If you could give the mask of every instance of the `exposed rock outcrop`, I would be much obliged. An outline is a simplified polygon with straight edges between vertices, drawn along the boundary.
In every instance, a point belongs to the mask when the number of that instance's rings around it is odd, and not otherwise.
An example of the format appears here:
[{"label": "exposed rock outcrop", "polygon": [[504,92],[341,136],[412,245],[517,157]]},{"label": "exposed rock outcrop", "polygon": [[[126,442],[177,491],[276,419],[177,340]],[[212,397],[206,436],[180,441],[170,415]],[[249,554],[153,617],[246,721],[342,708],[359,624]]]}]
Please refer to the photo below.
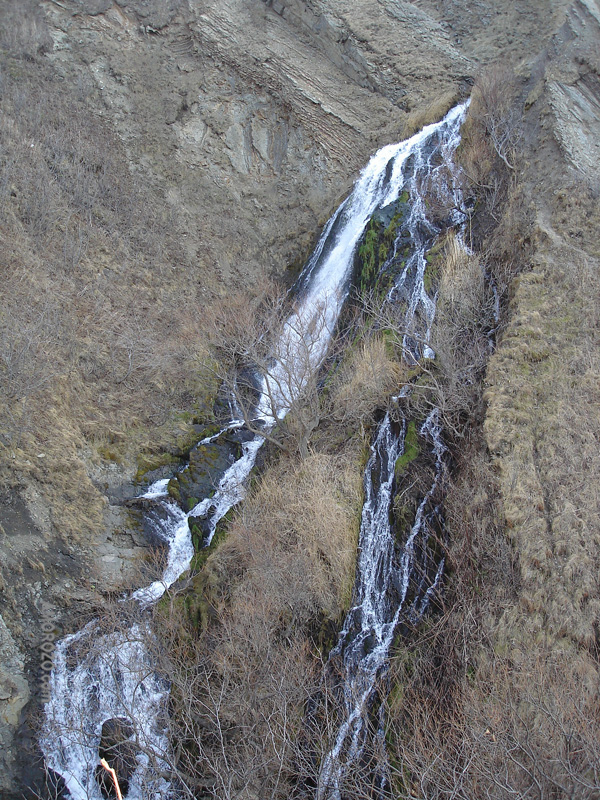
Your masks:
[{"label": "exposed rock outcrop", "polygon": [[400,137],[407,110],[445,97],[448,105],[475,66],[455,49],[438,23],[410,3],[363,3],[359,4],[286,2],[275,5],[228,0],[218,3],[171,3],[168,11],[154,4],[69,2],[46,6],[54,48],[47,56],[67,79],[73,79],[75,70],[88,91],[91,105],[109,119],[127,146],[132,168],[141,171],[177,211],[189,259],[198,259],[203,281],[217,290],[235,281],[245,282],[260,267],[278,272],[307,253],[317,230],[376,145]]}]

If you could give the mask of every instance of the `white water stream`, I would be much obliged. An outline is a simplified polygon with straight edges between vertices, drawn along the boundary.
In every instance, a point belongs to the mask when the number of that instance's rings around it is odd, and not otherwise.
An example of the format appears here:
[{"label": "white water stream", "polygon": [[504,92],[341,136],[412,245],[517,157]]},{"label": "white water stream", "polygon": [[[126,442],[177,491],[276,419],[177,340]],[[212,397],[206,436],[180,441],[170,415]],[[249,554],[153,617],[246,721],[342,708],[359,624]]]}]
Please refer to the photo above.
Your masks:
[{"label": "white water stream", "polygon": [[[379,149],[362,173],[352,192],[330,220],[301,277],[298,302],[273,350],[273,367],[263,381],[255,415],[267,429],[286,414],[310,375],[322,362],[348,289],[355,249],[373,212],[393,202],[406,187],[413,203],[410,225],[419,243],[399,279],[397,291],[406,297],[410,324],[422,315],[428,333],[435,309],[423,286],[425,244],[436,231],[427,216],[418,181],[444,171],[458,142],[458,132],[465,105],[452,110],[443,121],[427,127],[407,141]],[[137,753],[135,771],[129,782],[127,800],[164,800],[177,794],[168,779],[170,754],[164,718],[169,687],[156,676],[146,642],[151,642],[142,613],[131,628],[121,626],[114,633],[100,634],[96,621],[58,643],[50,683],[51,696],[40,741],[47,767],[62,777],[72,800],[103,800],[96,777],[103,722],[113,719],[127,720],[133,729],[130,740]],[[186,514],[165,497],[165,480],[153,484],[142,497],[162,504],[165,517],[160,534],[169,545],[168,563],[161,579],[135,592],[128,602],[137,602],[142,609],[159,599],[171,584],[188,569],[193,553],[188,517],[206,515],[209,521],[208,543],[225,513],[245,496],[245,484],[264,439],[259,435],[243,444],[241,457],[226,470],[213,494]],[[352,721],[323,766],[322,796],[335,786],[338,766],[347,735],[355,736]],[[373,676],[379,670],[375,662],[385,658],[397,617],[394,612],[390,620],[370,624],[382,641],[369,652]],[[382,442],[381,462],[387,458],[390,482],[398,446],[384,423],[377,438]],[[366,620],[381,605],[371,590],[366,588],[360,616]],[[362,520],[368,519],[375,536],[383,520],[380,513],[366,503]],[[418,357],[413,340],[406,338],[406,349]],[[368,690],[357,687],[348,689],[352,697]],[[294,369],[301,358],[309,368]],[[440,192],[453,191],[440,181]],[[361,562],[367,547],[361,542]],[[241,427],[238,420],[229,427]],[[407,549],[407,570],[411,556]]]},{"label": "white water stream", "polygon": [[[340,713],[341,719],[330,748],[321,763],[316,793],[317,800],[340,800],[356,791],[355,774],[364,766],[366,748],[371,744],[371,754],[376,753],[377,767],[371,777],[375,797],[384,796],[388,785],[383,706],[377,716],[378,731],[373,732],[373,709],[378,685],[387,665],[390,648],[400,621],[416,622],[423,616],[445,568],[443,557],[436,564],[431,543],[439,515],[437,496],[443,483],[445,450],[438,410],[434,408],[419,429],[420,436],[428,442],[435,462],[432,483],[418,506],[413,523],[401,547],[396,543],[390,522],[396,461],[404,452],[406,422],[395,426],[389,411],[379,426],[365,471],[364,484],[365,496],[359,538],[359,552],[352,606],[329,660],[339,672],[339,683],[343,691]],[[421,187],[425,186],[429,196],[449,211],[447,225],[458,224],[466,218],[461,212],[462,200],[455,176],[453,157],[460,140],[460,125],[466,111],[465,104],[453,110],[415,151],[412,169],[404,184],[410,193],[411,211],[405,226],[410,233],[412,250],[388,297],[389,302],[402,301],[406,308],[403,327],[405,359],[418,361],[421,356],[429,358],[435,356],[428,343],[435,312],[435,298],[428,295],[425,286],[426,254],[441,231],[433,220]],[[390,261],[398,258],[396,245]],[[407,238],[400,235],[396,242],[405,242]],[[405,387],[405,397],[411,387]]]},{"label": "white water stream", "polygon": [[[385,666],[399,622],[404,619],[416,622],[424,613],[443,573],[444,559],[439,560],[431,576],[432,559],[428,547],[438,510],[433,500],[443,478],[445,449],[442,443],[437,409],[433,409],[420,430],[420,434],[430,442],[435,458],[434,480],[418,507],[414,522],[399,555],[390,523],[390,507],[393,495],[394,469],[397,458],[402,455],[405,429],[395,433],[389,412],[380,425],[365,471],[365,501],[362,514],[357,572],[353,602],[335,648],[329,656],[341,662],[343,693],[343,718],[332,746],[322,762],[316,795],[318,799],[343,797],[345,779],[352,783],[352,770],[357,768],[368,741],[370,714],[379,679]],[[386,781],[384,757],[379,751],[378,775],[382,790]],[[383,739],[383,720],[379,720],[379,734]]]}]

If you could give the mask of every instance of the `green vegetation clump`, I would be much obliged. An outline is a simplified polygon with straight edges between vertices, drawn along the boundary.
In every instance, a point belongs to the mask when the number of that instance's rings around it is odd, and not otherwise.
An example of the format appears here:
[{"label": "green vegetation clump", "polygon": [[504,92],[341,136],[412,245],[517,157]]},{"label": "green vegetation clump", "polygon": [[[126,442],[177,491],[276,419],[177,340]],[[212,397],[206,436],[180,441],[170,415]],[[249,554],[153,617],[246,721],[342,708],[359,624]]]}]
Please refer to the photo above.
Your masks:
[{"label": "green vegetation clump", "polygon": [[404,473],[408,465],[416,459],[420,452],[420,447],[418,441],[418,434],[416,428],[416,422],[412,419],[408,424],[405,438],[403,454],[396,460],[395,469],[395,476],[397,481]]},{"label": "green vegetation clump", "polygon": [[204,534],[202,528],[195,517],[191,516],[188,519],[188,524],[190,531],[193,545],[195,553],[198,553],[201,549],[203,544]]},{"label": "green vegetation clump", "polygon": [[444,263],[444,253],[446,241],[446,236],[440,236],[430,250],[426,253],[426,264],[423,279],[425,291],[429,293],[438,285],[440,280]]},{"label": "green vegetation clump", "polygon": [[176,502],[181,503],[181,494],[179,484],[175,477],[170,479],[167,488],[168,495],[173,498]]},{"label": "green vegetation clump", "polygon": [[103,444],[98,446],[97,450],[99,454],[104,460],[119,464],[123,464],[123,457],[119,450],[113,446],[109,444]]},{"label": "green vegetation clump", "polygon": [[365,234],[363,243],[359,248],[359,256],[361,264],[359,280],[361,292],[366,292],[370,287],[374,281],[377,275],[377,267],[379,266],[381,254],[378,248],[379,234],[377,223],[372,219]]},{"label": "green vegetation clump", "polygon": [[189,517],[188,522],[192,535],[192,541],[196,552],[193,557],[190,566],[192,573],[197,573],[201,571],[209,558],[219,547],[226,539],[230,524],[235,514],[235,509],[231,508],[217,524],[212,538],[210,544],[204,546],[204,542],[205,534],[200,524],[196,521],[194,517]]},{"label": "green vegetation clump", "polygon": [[207,435],[204,430],[199,430],[198,426],[190,424],[189,428],[181,433],[177,438],[173,449],[176,454],[182,457],[186,457],[189,454],[193,447]]},{"label": "green vegetation clump", "polygon": [[143,479],[146,474],[154,471],[163,467],[174,467],[182,462],[179,458],[168,452],[163,452],[155,454],[145,454],[139,455],[137,460],[138,466],[134,479],[137,484]]},{"label": "green vegetation clump", "polygon": [[409,194],[405,190],[396,201],[388,206],[375,212],[370,220],[357,253],[355,282],[362,295],[375,290],[386,282],[382,274],[382,270],[388,259],[408,211]]}]

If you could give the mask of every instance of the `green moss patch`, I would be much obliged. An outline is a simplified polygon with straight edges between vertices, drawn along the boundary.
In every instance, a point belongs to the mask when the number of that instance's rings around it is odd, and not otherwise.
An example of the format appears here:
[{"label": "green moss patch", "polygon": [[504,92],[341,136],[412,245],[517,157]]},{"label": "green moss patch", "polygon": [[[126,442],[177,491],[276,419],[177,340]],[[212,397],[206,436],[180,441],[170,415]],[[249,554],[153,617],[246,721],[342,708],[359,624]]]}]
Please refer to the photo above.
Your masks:
[{"label": "green moss patch", "polygon": [[440,236],[436,242],[426,255],[426,263],[423,280],[425,291],[429,293],[436,288],[440,280],[442,272],[444,248],[447,240],[445,236]]},{"label": "green moss patch", "polygon": [[[397,240],[409,210],[408,204],[409,196],[405,190],[398,199],[389,205],[375,212],[369,222],[358,249],[355,264],[355,283],[357,287],[363,294],[379,288],[387,288],[391,275],[383,275],[382,270],[393,251],[394,244]],[[397,255],[403,256],[406,248],[399,249]],[[396,264],[389,274],[399,271]]]},{"label": "green moss patch", "polygon": [[144,477],[148,473],[167,466],[175,468],[180,463],[180,459],[171,453],[165,452],[155,454],[143,454],[139,456],[137,461],[138,467],[134,478],[135,482],[140,482]]},{"label": "green moss patch", "polygon": [[420,452],[420,447],[418,441],[418,436],[416,428],[416,424],[413,419],[408,425],[404,445],[404,453],[396,460],[395,469],[395,476],[397,481],[404,473],[408,465],[416,459]]},{"label": "green moss patch", "polygon": [[168,495],[173,498],[176,502],[181,503],[181,494],[178,481],[175,477],[169,480],[167,488]]},{"label": "green moss patch", "polygon": [[365,234],[363,242],[359,248],[360,270],[358,278],[359,285],[361,292],[367,291],[373,282],[377,274],[377,269],[379,265],[379,255],[378,250],[379,232],[377,223],[372,218]]}]

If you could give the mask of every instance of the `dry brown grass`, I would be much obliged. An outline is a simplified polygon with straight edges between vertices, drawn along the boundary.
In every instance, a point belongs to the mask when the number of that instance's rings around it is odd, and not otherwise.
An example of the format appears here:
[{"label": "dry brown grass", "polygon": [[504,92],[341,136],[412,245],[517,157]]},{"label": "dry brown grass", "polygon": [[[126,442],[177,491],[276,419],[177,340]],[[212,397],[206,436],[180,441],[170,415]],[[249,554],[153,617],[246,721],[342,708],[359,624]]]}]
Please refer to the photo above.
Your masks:
[{"label": "dry brown grass", "polygon": [[[550,635],[553,641],[570,640],[585,647],[594,646],[596,620],[600,602],[597,575],[600,568],[598,545],[599,498],[596,488],[600,465],[593,443],[597,436],[597,389],[599,370],[595,329],[587,321],[596,315],[597,294],[594,281],[577,290],[577,273],[586,272],[589,261],[580,254],[553,245],[538,255],[536,269],[521,278],[515,293],[515,311],[497,356],[493,359],[488,379],[486,435],[500,472],[507,524],[521,558],[522,590],[523,635]],[[567,286],[556,271],[568,258],[571,268]]]},{"label": "dry brown grass", "polygon": [[598,716],[598,678],[597,649],[580,648],[564,640],[557,641],[547,628],[544,635],[533,635],[525,619],[514,614],[523,595],[522,548],[514,549],[505,537],[499,482],[481,441],[475,436],[464,448],[446,502],[446,516],[450,539],[449,563],[450,579],[441,614],[422,628],[408,644],[399,647],[391,666],[396,688],[390,697],[388,737],[397,792],[409,788],[415,797],[499,798],[596,797],[599,787],[600,720]]},{"label": "dry brown grass", "polygon": [[[600,728],[597,711],[597,690],[591,687],[586,675],[573,669],[567,656],[557,660],[549,656],[541,662],[530,659],[516,667],[513,661],[496,657],[491,664],[470,667],[470,674],[456,681],[452,695],[448,695],[447,675],[430,663],[426,669],[421,662],[411,677],[404,673],[403,677],[409,688],[398,704],[403,712],[391,726],[396,737],[397,778],[399,787],[410,785],[412,796],[434,798],[456,797],[465,800],[483,796],[503,800],[511,797],[554,798],[596,798],[600,786],[599,759]],[[565,669],[570,680],[565,684]]]},{"label": "dry brown grass", "polygon": [[332,415],[337,422],[356,428],[361,425],[370,425],[376,410],[384,407],[393,393],[398,391],[402,375],[402,369],[399,363],[390,357],[386,343],[382,337],[372,336],[353,349],[350,359],[344,362],[331,389]]},{"label": "dry brown grass", "polygon": [[[36,51],[44,42],[43,17],[33,12],[28,23],[3,26],[14,35],[2,52],[0,206],[2,210],[0,272],[3,286],[0,307],[0,477],[11,485],[38,480],[54,513],[54,525],[66,536],[85,539],[101,525],[103,500],[88,478],[85,459],[100,460],[105,454],[132,470],[137,451],[171,445],[178,434],[178,412],[206,414],[206,395],[215,389],[202,366],[206,359],[206,338],[196,306],[200,307],[200,285],[178,244],[177,223],[162,200],[130,173],[124,148],[110,127],[91,112],[77,87],[61,83],[60,94],[47,88],[54,77]],[[21,48],[32,57],[21,58]]]},{"label": "dry brown grass", "polygon": [[405,121],[402,133],[402,138],[407,138],[413,135],[422,129],[426,125],[439,121],[458,101],[458,97],[456,91],[450,91],[442,95],[427,105],[423,106],[419,106],[411,111],[408,115]]},{"label": "dry brown grass", "polygon": [[[322,614],[335,619],[348,600],[351,587],[362,492],[359,473],[352,468],[357,455],[355,446],[339,457],[321,453],[310,456],[299,463],[285,458],[277,467],[269,469],[232,524],[226,541],[209,562],[209,568],[218,572],[219,593],[226,597],[233,615],[237,604],[247,605],[249,595],[268,597],[277,604],[277,611],[273,616],[273,623],[280,626],[285,619],[287,628],[294,630],[297,625],[304,626]],[[241,571],[244,575],[240,583],[236,577]]]},{"label": "dry brown grass", "polygon": [[477,315],[485,314],[485,303],[482,309],[482,301],[485,297],[485,276],[478,256],[468,252],[452,231],[445,238],[442,256],[442,266],[439,293],[442,304],[446,303],[454,305],[461,304],[460,316],[467,320]]},{"label": "dry brown grass", "polygon": [[[600,791],[599,668],[600,560],[598,475],[598,341],[597,247],[594,237],[584,230],[583,219],[595,220],[598,201],[586,187],[570,200],[563,192],[557,198],[531,174],[528,182],[508,181],[503,201],[483,209],[497,218],[497,228],[486,240],[486,265],[496,279],[501,297],[511,302],[502,319],[498,346],[486,375],[485,445],[481,440],[473,451],[467,438],[458,454],[458,469],[446,501],[450,575],[443,613],[421,631],[417,641],[400,649],[393,667],[399,688],[390,699],[390,737],[394,739],[397,787],[415,797],[500,798],[596,798]],[[448,259],[445,294],[454,301],[461,296],[459,259]],[[531,219],[530,185],[536,188],[537,222]],[[550,210],[544,199],[553,198]]]},{"label": "dry brown grass", "polygon": [[[262,796],[288,797],[298,749],[297,738],[302,724],[304,705],[318,683],[317,652],[320,626],[339,620],[349,601],[353,577],[361,498],[360,472],[355,468],[359,455],[355,445],[339,456],[312,454],[300,462],[285,456],[264,473],[230,524],[227,537],[193,580],[193,593],[188,599],[190,628],[181,631],[180,599],[174,597],[168,613],[160,616],[161,640],[169,640],[169,671],[176,710],[172,717],[174,740],[180,743],[178,767],[190,786],[217,789],[220,797]],[[204,617],[212,622],[199,634],[193,610],[204,605]]]}]

